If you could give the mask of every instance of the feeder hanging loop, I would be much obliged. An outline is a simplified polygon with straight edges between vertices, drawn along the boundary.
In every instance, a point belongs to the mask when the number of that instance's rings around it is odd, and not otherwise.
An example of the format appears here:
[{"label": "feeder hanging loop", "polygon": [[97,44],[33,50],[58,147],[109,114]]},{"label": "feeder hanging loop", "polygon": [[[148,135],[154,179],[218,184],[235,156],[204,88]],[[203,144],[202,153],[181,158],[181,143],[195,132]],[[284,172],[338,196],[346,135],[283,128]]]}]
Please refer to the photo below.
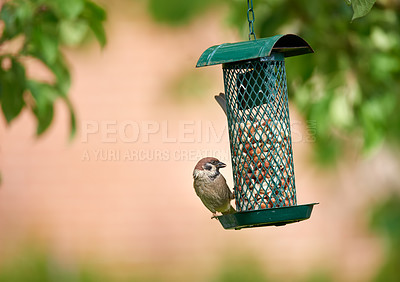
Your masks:
[{"label": "feeder hanging loop", "polygon": [[256,36],[254,30],[254,25],[255,17],[253,7],[253,1],[251,0],[247,0],[247,4],[248,8],[247,13],[247,17],[249,25],[249,40],[252,40],[252,36],[254,41],[255,39],[256,41]]}]

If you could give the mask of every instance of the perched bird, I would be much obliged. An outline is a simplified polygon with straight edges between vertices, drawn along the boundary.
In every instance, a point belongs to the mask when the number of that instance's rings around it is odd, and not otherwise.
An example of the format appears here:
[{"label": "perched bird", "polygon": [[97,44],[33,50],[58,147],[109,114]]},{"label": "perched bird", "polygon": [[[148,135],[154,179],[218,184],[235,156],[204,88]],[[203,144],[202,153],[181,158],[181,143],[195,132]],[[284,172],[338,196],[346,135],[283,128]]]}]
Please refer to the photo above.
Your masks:
[{"label": "perched bird", "polygon": [[228,214],[236,212],[234,208],[231,206],[230,202],[233,198],[233,194],[227,185],[226,181],[222,174],[219,172],[219,168],[223,168],[227,165],[212,157],[207,157],[200,160],[195,167],[193,173],[194,182],[193,185],[196,193],[204,204],[213,214],[212,218],[216,218],[218,212],[224,214]]}]

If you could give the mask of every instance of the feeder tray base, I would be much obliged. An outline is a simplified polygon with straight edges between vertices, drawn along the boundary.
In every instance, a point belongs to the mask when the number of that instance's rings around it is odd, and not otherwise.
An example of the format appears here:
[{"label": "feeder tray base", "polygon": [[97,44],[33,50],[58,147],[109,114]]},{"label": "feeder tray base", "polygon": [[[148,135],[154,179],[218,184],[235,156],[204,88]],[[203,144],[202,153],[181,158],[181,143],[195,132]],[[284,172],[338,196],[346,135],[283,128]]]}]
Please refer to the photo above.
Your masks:
[{"label": "feeder tray base", "polygon": [[311,215],[312,210],[314,205],[319,203],[313,203],[311,204],[301,205],[286,207],[275,208],[259,210],[239,212],[232,214],[223,215],[217,217],[220,222],[225,229],[234,229],[238,230],[243,228],[258,227],[275,225],[276,226],[280,226],[308,219]]}]

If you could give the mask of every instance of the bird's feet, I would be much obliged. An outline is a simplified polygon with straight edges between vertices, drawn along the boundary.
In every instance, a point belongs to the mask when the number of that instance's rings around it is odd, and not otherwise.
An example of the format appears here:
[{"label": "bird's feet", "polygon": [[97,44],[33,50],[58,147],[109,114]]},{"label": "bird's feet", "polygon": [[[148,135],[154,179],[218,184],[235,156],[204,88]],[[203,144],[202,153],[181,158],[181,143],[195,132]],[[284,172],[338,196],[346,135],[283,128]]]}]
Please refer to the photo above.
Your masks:
[{"label": "bird's feet", "polygon": [[213,217],[212,215],[211,219],[217,219],[217,213],[213,213]]}]

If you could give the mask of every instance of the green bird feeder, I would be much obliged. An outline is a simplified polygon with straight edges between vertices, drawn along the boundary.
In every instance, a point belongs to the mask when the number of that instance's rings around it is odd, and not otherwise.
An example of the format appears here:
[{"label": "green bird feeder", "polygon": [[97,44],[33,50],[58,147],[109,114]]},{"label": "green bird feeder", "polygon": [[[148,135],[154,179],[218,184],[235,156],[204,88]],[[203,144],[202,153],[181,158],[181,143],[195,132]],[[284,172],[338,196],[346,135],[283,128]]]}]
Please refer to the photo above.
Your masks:
[{"label": "green bird feeder", "polygon": [[235,202],[237,213],[219,216],[218,219],[225,229],[239,229],[253,227],[274,225],[279,226],[308,219],[315,204],[297,205],[292,146],[285,65],[285,57],[295,56],[314,52],[307,42],[298,36],[290,34],[235,43],[226,43],[208,48],[200,57],[196,66],[201,67],[222,64],[226,102],[228,126],[233,173]]}]

